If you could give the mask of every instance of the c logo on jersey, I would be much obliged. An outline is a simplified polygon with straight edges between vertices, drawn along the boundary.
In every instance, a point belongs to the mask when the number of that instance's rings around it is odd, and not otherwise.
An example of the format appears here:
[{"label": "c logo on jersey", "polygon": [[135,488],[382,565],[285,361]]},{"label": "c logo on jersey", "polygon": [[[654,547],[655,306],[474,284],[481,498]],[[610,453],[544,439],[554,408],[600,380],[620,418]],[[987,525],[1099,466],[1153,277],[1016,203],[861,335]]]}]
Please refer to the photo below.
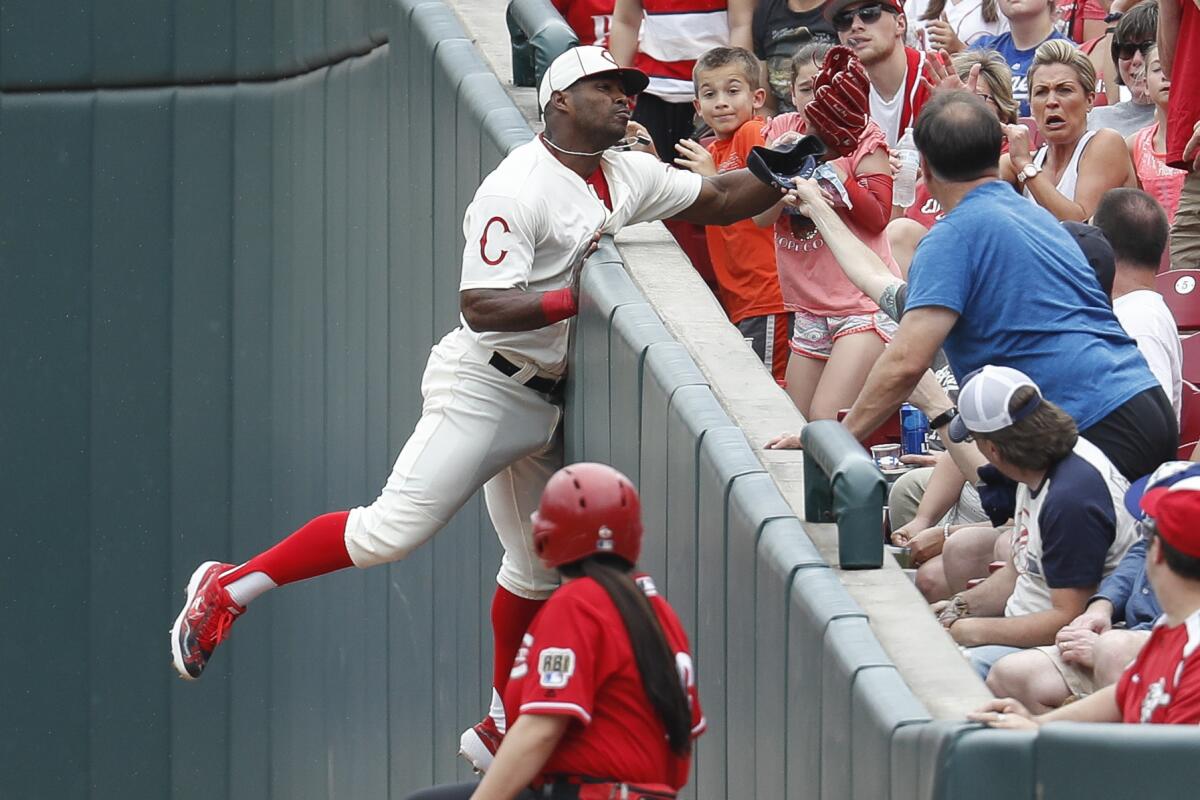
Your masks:
[{"label": "c logo on jersey", "polygon": [[514,663],[509,676],[511,680],[522,678],[528,673],[528,665],[527,661],[529,649],[533,645],[534,639],[530,634],[526,633],[523,637],[521,645],[515,658]]},{"label": "c logo on jersey", "polygon": [[538,656],[538,672],[540,676],[540,686],[547,688],[560,689],[566,686],[575,669],[575,654],[571,648],[545,648]]},{"label": "c logo on jersey", "polygon": [[480,241],[480,254],[483,261],[490,266],[495,266],[501,263],[510,251],[501,249],[498,255],[495,259],[489,258],[487,251],[488,237],[491,226],[495,223],[499,223],[504,233],[510,233],[510,228],[506,220],[498,216],[494,216],[485,224]]}]

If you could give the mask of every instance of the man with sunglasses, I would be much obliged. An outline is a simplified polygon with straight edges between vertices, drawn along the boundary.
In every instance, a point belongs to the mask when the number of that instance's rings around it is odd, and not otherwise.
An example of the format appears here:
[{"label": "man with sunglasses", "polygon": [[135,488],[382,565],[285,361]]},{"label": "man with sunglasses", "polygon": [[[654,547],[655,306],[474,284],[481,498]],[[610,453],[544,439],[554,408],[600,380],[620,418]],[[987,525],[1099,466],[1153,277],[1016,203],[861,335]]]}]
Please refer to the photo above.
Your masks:
[{"label": "man with sunglasses", "polygon": [[930,95],[930,87],[921,78],[925,68],[926,54],[903,44],[908,23],[899,0],[831,0],[826,10],[842,44],[850,47],[863,64],[871,83],[869,95],[871,118],[883,129],[889,146],[894,147],[909,127],[913,126],[921,108]]},{"label": "man with sunglasses", "polygon": [[993,700],[967,718],[998,728],[1034,728],[1051,721],[1112,722],[1195,725],[1200,722],[1200,668],[1196,663],[1200,646],[1200,523],[1200,477],[1189,476],[1168,486],[1153,486],[1135,501],[1140,511],[1145,513],[1144,530],[1149,537],[1146,547],[1145,573],[1164,611],[1155,623],[1148,639],[1116,684],[1107,686],[1079,701],[1037,716],[1013,697]]},{"label": "man with sunglasses", "polygon": [[1143,0],[1120,19],[1114,32],[1111,49],[1113,61],[1117,66],[1116,84],[1128,87],[1131,99],[1118,103],[1096,107],[1088,114],[1088,130],[1114,129],[1126,137],[1153,123],[1155,116],[1155,104],[1149,93],[1146,81],[1148,62],[1146,56],[1149,49],[1154,46],[1158,21],[1158,0]]}]

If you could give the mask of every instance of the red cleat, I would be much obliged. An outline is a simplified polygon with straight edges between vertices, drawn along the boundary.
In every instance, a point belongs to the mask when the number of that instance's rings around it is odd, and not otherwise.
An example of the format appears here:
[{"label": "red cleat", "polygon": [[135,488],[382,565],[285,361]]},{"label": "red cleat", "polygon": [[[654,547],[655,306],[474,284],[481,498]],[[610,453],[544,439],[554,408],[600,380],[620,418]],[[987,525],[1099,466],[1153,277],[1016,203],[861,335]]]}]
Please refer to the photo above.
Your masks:
[{"label": "red cleat", "polygon": [[504,734],[499,731],[493,719],[489,716],[479,723],[464,731],[460,739],[460,746],[459,755],[469,762],[477,772],[484,773],[490,768],[495,755],[503,740]]},{"label": "red cleat", "polygon": [[227,590],[218,583],[218,577],[234,565],[210,561],[202,564],[194,571],[186,588],[186,602],[171,630],[171,643],[174,667],[183,679],[192,680],[200,677],[216,647],[226,638],[233,623],[246,609],[232,600]]}]

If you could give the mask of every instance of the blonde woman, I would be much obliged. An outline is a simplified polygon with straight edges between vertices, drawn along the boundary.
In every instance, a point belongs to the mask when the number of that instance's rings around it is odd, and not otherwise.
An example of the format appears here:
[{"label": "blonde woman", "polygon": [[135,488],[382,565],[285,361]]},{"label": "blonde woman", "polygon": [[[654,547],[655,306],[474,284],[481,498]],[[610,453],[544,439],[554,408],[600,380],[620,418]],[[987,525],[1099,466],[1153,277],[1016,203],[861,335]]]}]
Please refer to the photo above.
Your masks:
[{"label": "blonde woman", "polygon": [[1085,221],[1091,217],[1102,195],[1110,189],[1123,186],[1136,187],[1137,180],[1125,141],[1117,132],[1111,130],[1087,131],[1087,117],[1095,98],[1096,74],[1089,58],[1066,41],[1050,40],[1039,46],[1028,72],[1031,109],[1044,143],[1035,153],[1031,151],[1029,130],[1023,125],[1006,125],[1004,129],[1010,151],[1001,157],[1001,175],[1033,202],[1045,208],[1061,221]]}]

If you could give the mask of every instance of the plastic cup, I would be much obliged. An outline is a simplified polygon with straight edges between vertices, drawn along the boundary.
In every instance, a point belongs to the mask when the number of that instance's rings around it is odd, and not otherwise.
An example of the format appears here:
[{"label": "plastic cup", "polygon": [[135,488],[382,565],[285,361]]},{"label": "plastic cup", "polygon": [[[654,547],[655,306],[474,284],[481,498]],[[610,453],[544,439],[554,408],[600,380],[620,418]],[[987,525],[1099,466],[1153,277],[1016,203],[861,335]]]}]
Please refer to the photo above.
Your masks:
[{"label": "plastic cup", "polygon": [[895,470],[902,467],[901,459],[902,449],[900,444],[881,444],[871,446],[870,450],[872,459],[881,470]]}]

